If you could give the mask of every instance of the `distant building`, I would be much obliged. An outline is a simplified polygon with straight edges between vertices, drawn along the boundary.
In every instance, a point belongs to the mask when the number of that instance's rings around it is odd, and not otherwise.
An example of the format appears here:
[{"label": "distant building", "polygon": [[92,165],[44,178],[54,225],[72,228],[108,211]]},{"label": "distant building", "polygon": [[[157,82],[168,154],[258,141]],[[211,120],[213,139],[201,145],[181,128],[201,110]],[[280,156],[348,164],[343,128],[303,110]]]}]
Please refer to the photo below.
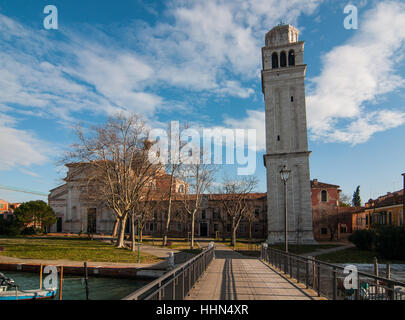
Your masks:
[{"label": "distant building", "polygon": [[376,199],[371,199],[366,203],[363,211],[353,214],[353,225],[355,230],[369,229],[371,226],[376,225],[404,226],[404,189],[394,192],[389,192],[385,195],[381,196]]},{"label": "distant building", "polygon": [[[87,181],[84,171],[73,165],[67,165],[68,171],[65,184],[50,191],[49,204],[55,211],[58,221],[49,231],[54,232],[74,233],[87,232],[111,234],[115,218],[113,211],[101,204],[87,203],[81,195],[83,185]],[[231,222],[229,218],[224,219],[224,215],[221,211],[220,200],[228,195],[218,194],[208,194],[203,197],[201,208],[197,213],[195,219],[195,236],[200,237],[229,237],[231,233]],[[246,196],[249,206],[253,213],[249,217],[242,220],[237,231],[237,236],[246,238],[250,235],[254,238],[267,239],[267,193],[251,193]],[[328,233],[322,237],[321,227],[319,219],[326,211],[326,216],[334,216],[337,211],[337,201],[339,201],[339,193],[338,186],[322,183],[315,180],[311,182],[314,225],[319,239],[328,239]],[[169,231],[170,236],[187,237],[191,233],[190,226],[190,219],[184,212],[183,206],[184,192],[188,190],[188,185],[179,179],[175,179],[173,187],[175,191],[173,202],[171,221]],[[153,235],[160,236],[163,232],[167,219],[167,205],[163,205],[161,209],[154,212],[153,218],[146,222],[143,231],[145,235]],[[167,173],[163,172],[153,181],[157,194],[168,192],[170,184],[170,177]],[[350,232],[352,223],[346,230]],[[325,197],[328,201],[323,201]],[[129,233],[129,223],[127,229]]]},{"label": "distant building", "polygon": [[[88,165],[87,163],[73,163],[66,165],[68,169],[67,177],[64,179],[66,183],[50,191],[48,198],[48,203],[55,212],[57,219],[57,223],[50,228],[50,232],[82,233],[90,232],[93,233],[111,233],[115,222],[115,216],[111,209],[100,203],[89,203],[84,199],[82,190],[84,190],[88,180],[86,176]],[[151,183],[155,193],[163,193],[168,192],[170,185],[170,176],[162,170]],[[188,185],[179,179],[174,178],[173,185],[174,194],[180,194],[185,193],[188,189]]]},{"label": "distant building", "polygon": [[6,213],[7,215],[8,211],[8,202],[5,201],[0,199],[0,216],[3,218]]},{"label": "distant building", "polygon": [[[208,194],[203,197],[201,208],[197,213],[195,219],[195,235],[198,237],[215,237],[219,238],[224,237],[229,238],[231,235],[231,219],[222,212],[220,203],[223,198],[231,195],[217,194]],[[249,219],[245,218],[241,220],[237,233],[238,237],[248,238],[250,234],[254,238],[258,239],[263,239],[267,237],[267,197],[265,193],[251,193],[246,195],[246,199],[249,203],[252,213]],[[185,216],[181,208],[183,200],[181,196],[177,196],[174,201],[174,207],[172,221],[170,227],[170,236],[187,237],[191,234],[191,221],[189,217]],[[162,235],[166,221],[166,210],[156,214],[153,220],[147,223],[145,227],[144,234],[155,235]]]},{"label": "distant building", "polygon": [[9,216],[13,214],[14,210],[20,206],[22,204],[20,203],[9,203],[5,201],[0,199],[0,219],[7,219],[8,217]]},{"label": "distant building", "polygon": [[340,199],[340,195],[341,191],[339,186],[320,182],[316,179],[311,181],[311,195],[313,218],[313,222],[314,236],[316,240],[341,240],[347,238],[352,232],[352,213],[363,209],[362,208],[341,206]]}]

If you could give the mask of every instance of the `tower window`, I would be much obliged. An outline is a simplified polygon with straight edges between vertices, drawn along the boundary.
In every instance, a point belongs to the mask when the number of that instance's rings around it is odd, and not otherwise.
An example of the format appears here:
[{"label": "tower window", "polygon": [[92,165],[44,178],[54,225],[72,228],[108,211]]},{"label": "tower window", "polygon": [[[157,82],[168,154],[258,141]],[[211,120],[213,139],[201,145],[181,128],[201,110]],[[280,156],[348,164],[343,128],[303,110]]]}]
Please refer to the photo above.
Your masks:
[{"label": "tower window", "polygon": [[286,67],[287,65],[287,59],[286,54],[283,50],[283,52],[281,52],[280,57],[280,67]]},{"label": "tower window", "polygon": [[294,100],[294,97],[292,95],[291,97],[291,102],[295,101]]},{"label": "tower window", "polygon": [[277,141],[280,141],[280,135],[277,136]]},{"label": "tower window", "polygon": [[272,55],[272,67],[273,69],[278,68],[278,55],[275,51]]},{"label": "tower window", "polygon": [[322,190],[321,195],[321,201],[323,202],[327,202],[327,192],[326,190]]},{"label": "tower window", "polygon": [[289,53],[288,58],[288,62],[289,66],[295,66],[295,54],[294,50],[290,50]]}]

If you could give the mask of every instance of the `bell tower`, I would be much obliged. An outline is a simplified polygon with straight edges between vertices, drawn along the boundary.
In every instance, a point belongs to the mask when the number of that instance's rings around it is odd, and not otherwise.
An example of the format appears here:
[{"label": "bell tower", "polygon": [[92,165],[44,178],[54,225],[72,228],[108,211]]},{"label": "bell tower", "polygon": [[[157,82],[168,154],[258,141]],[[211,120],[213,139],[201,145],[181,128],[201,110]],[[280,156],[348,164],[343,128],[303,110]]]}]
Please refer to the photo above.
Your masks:
[{"label": "bell tower", "polygon": [[[262,49],[262,88],[265,100],[266,142],[266,154],[263,159],[267,170],[268,224],[268,243],[284,243],[285,217],[285,194],[287,195],[287,226],[289,243],[314,243],[312,221],[312,215],[309,162],[306,113],[305,94],[305,76],[307,65],[303,63],[304,41],[298,41],[299,31],[290,25],[280,25],[275,27],[266,34],[265,45]],[[286,186],[286,194],[284,190],[284,183],[280,176],[280,172],[285,165],[291,171]]]}]

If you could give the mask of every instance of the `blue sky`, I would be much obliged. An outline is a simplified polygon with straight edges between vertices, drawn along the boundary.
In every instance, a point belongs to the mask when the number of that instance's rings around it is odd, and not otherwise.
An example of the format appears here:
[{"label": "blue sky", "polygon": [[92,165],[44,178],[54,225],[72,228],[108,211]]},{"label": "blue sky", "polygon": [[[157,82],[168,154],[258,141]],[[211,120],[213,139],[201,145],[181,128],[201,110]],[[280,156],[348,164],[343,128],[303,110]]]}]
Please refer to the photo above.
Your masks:
[{"label": "blue sky", "polygon": [[[102,123],[108,116],[122,109],[142,113],[152,127],[165,127],[169,121],[176,120],[205,128],[222,127],[226,128],[257,129],[257,175],[260,181],[257,191],[266,191],[265,170],[263,166],[264,142],[264,104],[260,80],[261,54],[265,33],[281,21],[292,24],[300,30],[300,40],[306,40],[304,60],[308,64],[306,88],[309,135],[311,178],[341,186],[342,192],[351,196],[357,185],[361,185],[361,196],[364,201],[403,187],[401,173],[405,172],[405,122],[404,89],[405,5],[403,1],[383,1],[361,0],[348,2],[335,0],[253,0],[155,1],[123,0],[119,1],[93,0],[74,1],[0,0],[0,184],[45,192],[61,184],[64,171],[54,162],[74,140],[71,127],[79,121],[87,125]],[[44,6],[52,4],[58,8],[59,30],[44,30]],[[344,7],[350,3],[358,7],[359,30],[344,29]],[[10,201],[27,201],[38,196],[0,190],[0,198]],[[230,166],[223,170],[233,175],[237,168]]]}]

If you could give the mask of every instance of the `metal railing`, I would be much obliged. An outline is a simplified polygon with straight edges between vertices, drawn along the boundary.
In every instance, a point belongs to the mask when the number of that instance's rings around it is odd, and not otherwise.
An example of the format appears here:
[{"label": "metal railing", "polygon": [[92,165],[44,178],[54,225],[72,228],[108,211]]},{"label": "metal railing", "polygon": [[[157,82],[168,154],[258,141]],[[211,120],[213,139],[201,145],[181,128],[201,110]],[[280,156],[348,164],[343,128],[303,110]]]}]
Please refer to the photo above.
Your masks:
[{"label": "metal railing", "polygon": [[183,300],[188,294],[198,280],[206,270],[214,258],[214,246],[210,244],[210,246],[202,252],[185,263],[150,283],[124,298],[123,300]]},{"label": "metal railing", "polygon": [[[306,257],[286,252],[271,248],[264,244],[261,248],[261,254],[260,259],[272,265],[273,267],[297,280],[300,283],[304,283],[307,289],[310,288],[316,291],[318,296],[322,296],[334,300],[405,300],[405,283],[398,281],[374,275],[364,272],[357,271],[357,280],[347,270],[345,274],[345,267],[324,262],[322,262],[311,257]],[[348,276],[351,276],[347,282],[356,289],[345,289],[349,286],[345,282]],[[358,283],[353,284],[352,278]]]}]

